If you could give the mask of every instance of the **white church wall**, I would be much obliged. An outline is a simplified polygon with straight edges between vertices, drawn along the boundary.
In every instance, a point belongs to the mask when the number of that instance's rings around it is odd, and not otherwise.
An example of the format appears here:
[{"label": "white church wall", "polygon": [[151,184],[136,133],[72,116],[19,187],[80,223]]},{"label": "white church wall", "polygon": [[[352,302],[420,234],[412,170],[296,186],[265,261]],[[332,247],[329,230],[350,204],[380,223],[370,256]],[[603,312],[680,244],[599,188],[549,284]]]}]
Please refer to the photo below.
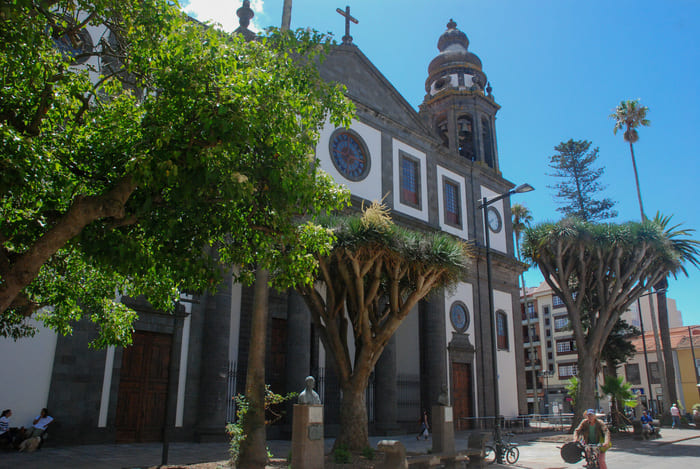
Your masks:
[{"label": "white church wall", "polygon": [[494,290],[494,310],[497,311],[501,310],[505,312],[508,319],[508,350],[498,350],[497,355],[497,359],[499,390],[500,413],[506,417],[519,415],[518,404],[517,373],[515,352],[516,353],[512,307],[512,298],[510,294],[502,291]]},{"label": "white church wall", "polygon": [[[498,212],[501,218],[501,229],[497,234],[492,231],[489,232],[491,248],[507,254],[507,243],[505,225],[504,209],[503,200],[500,200],[488,206],[495,208]],[[501,195],[481,185],[481,198],[485,197],[488,199]],[[484,221],[484,229],[488,229],[486,221]]]},{"label": "white church wall", "polygon": [[30,426],[33,420],[42,408],[47,406],[50,383],[54,360],[57,338],[57,334],[34,320],[30,320],[31,324],[37,327],[38,331],[33,337],[22,338],[17,341],[9,338],[0,338],[0,374],[3,384],[0,388],[0,406],[3,410],[8,408],[12,410],[11,427]]},{"label": "white church wall", "polygon": [[349,129],[357,133],[364,141],[369,152],[370,164],[369,173],[362,181],[350,181],[341,175],[331,160],[329,145],[331,136],[336,129],[330,122],[326,123],[320,133],[320,137],[316,149],[316,155],[320,162],[320,167],[334,179],[336,183],[347,186],[353,195],[360,197],[369,201],[381,200],[381,171],[382,167],[381,160],[381,132],[353,118]]}]

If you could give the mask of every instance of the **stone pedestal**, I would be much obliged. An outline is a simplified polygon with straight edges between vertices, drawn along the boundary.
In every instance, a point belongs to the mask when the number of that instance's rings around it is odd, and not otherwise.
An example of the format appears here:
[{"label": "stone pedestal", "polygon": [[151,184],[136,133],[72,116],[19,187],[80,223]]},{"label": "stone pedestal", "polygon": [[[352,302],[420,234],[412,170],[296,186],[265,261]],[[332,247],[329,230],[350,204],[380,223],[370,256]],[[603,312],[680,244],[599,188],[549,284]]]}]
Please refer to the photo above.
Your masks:
[{"label": "stone pedestal", "polygon": [[323,469],[324,465],[324,440],[323,417],[323,405],[311,405],[295,404],[293,408],[292,451],[292,462],[291,466],[294,468],[315,469]]},{"label": "stone pedestal", "polygon": [[454,453],[455,449],[453,415],[453,408],[450,406],[441,406],[437,405],[432,407],[432,425],[433,435],[432,433],[433,443],[432,450],[433,454],[442,453]]}]

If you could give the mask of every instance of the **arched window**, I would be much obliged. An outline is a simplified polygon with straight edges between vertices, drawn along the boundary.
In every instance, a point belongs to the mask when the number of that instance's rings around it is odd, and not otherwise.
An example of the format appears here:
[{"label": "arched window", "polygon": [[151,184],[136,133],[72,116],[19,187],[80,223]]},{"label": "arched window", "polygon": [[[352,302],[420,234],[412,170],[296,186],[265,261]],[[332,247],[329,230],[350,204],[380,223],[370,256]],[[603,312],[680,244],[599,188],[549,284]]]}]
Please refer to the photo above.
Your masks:
[{"label": "arched window", "polygon": [[446,118],[443,118],[437,121],[436,127],[437,133],[445,147],[449,147],[449,138],[448,123]]},{"label": "arched window", "polygon": [[508,324],[507,315],[504,311],[500,310],[496,312],[497,325],[496,323],[497,331],[497,345],[498,349],[503,350],[509,350],[508,331]]},{"label": "arched window", "polygon": [[482,138],[484,150],[484,161],[486,165],[492,168],[494,167],[494,156],[492,136],[490,123],[488,119],[482,117],[481,122],[481,128]]},{"label": "arched window", "polygon": [[468,115],[462,115],[457,119],[458,141],[458,150],[460,155],[474,162],[476,154],[474,150],[474,126],[472,117]]}]

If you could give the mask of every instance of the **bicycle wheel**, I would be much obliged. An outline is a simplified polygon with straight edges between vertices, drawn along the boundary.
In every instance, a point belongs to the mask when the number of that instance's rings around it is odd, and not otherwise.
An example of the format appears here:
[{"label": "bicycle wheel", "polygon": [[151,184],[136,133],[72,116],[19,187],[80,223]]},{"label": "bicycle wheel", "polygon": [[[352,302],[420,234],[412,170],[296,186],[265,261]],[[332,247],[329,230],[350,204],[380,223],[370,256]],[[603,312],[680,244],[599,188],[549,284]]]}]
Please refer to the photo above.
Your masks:
[{"label": "bicycle wheel", "polygon": [[518,461],[519,457],[519,449],[515,446],[513,446],[508,449],[506,453],[506,460],[508,464],[514,464]]},{"label": "bicycle wheel", "polygon": [[484,448],[484,460],[487,464],[491,464],[495,462],[496,458],[496,452],[494,448],[494,447],[487,445]]}]

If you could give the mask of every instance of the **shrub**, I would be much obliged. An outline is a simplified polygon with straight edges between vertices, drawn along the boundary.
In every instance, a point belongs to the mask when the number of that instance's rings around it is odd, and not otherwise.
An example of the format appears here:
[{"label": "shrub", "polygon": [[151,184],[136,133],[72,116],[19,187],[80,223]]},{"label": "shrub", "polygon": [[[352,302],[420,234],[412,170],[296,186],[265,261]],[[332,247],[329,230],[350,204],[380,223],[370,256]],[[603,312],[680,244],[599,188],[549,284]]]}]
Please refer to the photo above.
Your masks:
[{"label": "shrub", "polygon": [[375,449],[369,446],[366,446],[362,451],[362,456],[367,459],[369,460],[373,460],[375,455]]},{"label": "shrub", "polygon": [[347,446],[343,444],[339,444],[333,451],[334,462],[340,464],[347,464],[351,462],[351,454]]}]

